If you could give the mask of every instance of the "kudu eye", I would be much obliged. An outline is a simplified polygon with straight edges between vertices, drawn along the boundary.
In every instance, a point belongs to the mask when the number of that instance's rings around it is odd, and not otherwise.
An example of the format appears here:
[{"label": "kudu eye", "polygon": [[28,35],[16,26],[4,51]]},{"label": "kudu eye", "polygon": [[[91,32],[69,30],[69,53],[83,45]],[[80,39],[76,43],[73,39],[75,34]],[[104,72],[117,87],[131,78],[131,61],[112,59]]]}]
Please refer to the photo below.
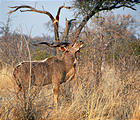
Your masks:
[{"label": "kudu eye", "polygon": [[81,40],[80,43],[83,44],[85,43]]}]

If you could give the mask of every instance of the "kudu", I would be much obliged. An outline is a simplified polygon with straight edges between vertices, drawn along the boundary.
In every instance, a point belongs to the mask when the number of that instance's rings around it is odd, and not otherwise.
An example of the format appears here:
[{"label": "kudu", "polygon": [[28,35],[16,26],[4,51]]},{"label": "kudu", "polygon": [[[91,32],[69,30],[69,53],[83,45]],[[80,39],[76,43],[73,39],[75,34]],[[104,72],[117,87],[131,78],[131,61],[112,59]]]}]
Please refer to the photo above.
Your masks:
[{"label": "kudu", "polygon": [[[83,46],[83,42],[79,41],[80,42],[75,42],[74,44],[62,43],[61,42],[55,45],[52,45],[45,42],[41,42],[40,44],[46,44],[52,47],[57,47],[61,48],[64,52],[61,58],[55,56],[48,58],[42,61],[36,61],[26,62],[28,61],[23,62],[16,66],[13,73],[14,79],[15,79],[17,84],[20,89],[27,89],[29,86],[29,80],[31,80],[31,86],[33,85],[37,86],[41,85],[44,86],[49,84],[53,84],[53,92],[55,97],[55,101],[58,106],[59,88],[61,83],[68,81],[66,80],[74,78],[75,74],[75,65],[76,59],[75,55],[78,50]],[[31,73],[30,75],[30,71],[31,69]]]}]

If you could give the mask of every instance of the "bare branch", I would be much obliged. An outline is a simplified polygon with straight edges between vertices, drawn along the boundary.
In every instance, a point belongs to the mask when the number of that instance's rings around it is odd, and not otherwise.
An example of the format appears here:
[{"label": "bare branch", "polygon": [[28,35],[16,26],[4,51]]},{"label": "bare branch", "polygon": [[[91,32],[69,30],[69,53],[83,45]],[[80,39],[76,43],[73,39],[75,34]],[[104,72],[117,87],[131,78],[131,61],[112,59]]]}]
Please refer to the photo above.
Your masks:
[{"label": "bare branch", "polygon": [[19,10],[22,12],[30,12],[28,11],[33,12],[42,13],[48,15],[52,21],[53,23],[55,19],[54,18],[50,12],[46,11],[44,11],[38,10],[30,6],[26,5],[21,5],[23,6],[18,6],[8,7],[10,8],[14,8],[16,9],[9,11],[11,12],[7,12],[10,14],[17,11],[18,10],[24,8],[28,8],[30,10]]},{"label": "bare branch", "polygon": [[77,20],[75,19],[67,20],[66,18],[66,24],[65,22],[66,28],[65,26],[64,34],[63,41],[68,41],[68,35],[71,27],[72,21]]},{"label": "bare branch", "polygon": [[63,8],[70,9],[74,7],[72,7],[60,6],[57,12],[56,18],[54,22],[54,23],[58,22],[57,23],[59,22],[59,17],[61,9]]},{"label": "bare branch", "polygon": [[34,12],[31,10],[20,10],[20,12]]},{"label": "bare branch", "polygon": [[[20,12],[34,12],[41,13],[45,14],[49,16],[52,22],[54,27],[55,41],[58,42],[60,41],[59,36],[58,28],[59,26],[58,27],[59,19],[60,12],[62,8],[70,9],[73,7],[60,6],[57,13],[56,18],[54,18],[50,12],[42,10],[37,10],[37,9],[27,5],[22,5],[20,6],[16,6],[10,7],[8,8],[13,8],[14,10],[9,11],[9,15],[10,14],[17,11],[18,10],[23,8],[27,8],[24,10],[20,10]],[[58,52],[59,51],[55,52],[58,53]]]},{"label": "bare branch", "polygon": [[99,9],[99,11],[106,10],[111,10],[116,8],[117,9],[118,8],[125,7],[129,8],[133,10],[137,10],[131,6],[126,5],[122,5],[116,6],[114,3],[114,5],[110,7],[106,7]]}]

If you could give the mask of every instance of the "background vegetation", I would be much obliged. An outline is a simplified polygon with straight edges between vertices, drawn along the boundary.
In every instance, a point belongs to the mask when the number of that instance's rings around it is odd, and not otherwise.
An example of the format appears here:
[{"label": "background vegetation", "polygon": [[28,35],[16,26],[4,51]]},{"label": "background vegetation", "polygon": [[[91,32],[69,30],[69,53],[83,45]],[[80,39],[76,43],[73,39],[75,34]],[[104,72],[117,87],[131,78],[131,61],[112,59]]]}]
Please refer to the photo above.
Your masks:
[{"label": "background vegetation", "polygon": [[[33,88],[28,96],[23,95],[17,92],[16,85],[12,77],[12,72],[15,65],[20,62],[24,60],[29,60],[29,52],[28,48],[30,49],[31,59],[34,60],[43,60],[44,58],[52,56],[54,52],[53,50],[45,46],[41,46],[37,47],[32,45],[32,43],[37,42],[44,40],[52,41],[50,37],[50,39],[44,37],[34,38],[23,34],[11,33],[9,23],[10,25],[10,17],[8,20],[6,25],[1,25],[0,28],[1,32],[0,43],[0,112],[0,119],[3,120],[13,119],[14,120],[47,120],[140,120],[140,81],[140,39],[139,34],[135,34],[136,26],[140,26],[131,15],[115,15],[111,12],[101,12],[100,14],[96,14],[91,20],[90,24],[85,26],[81,33],[79,39],[83,40],[85,45],[83,49],[78,53],[76,54],[78,61],[76,68],[76,76],[74,81],[69,81],[61,85],[60,101],[60,105],[58,110],[55,109],[54,105],[52,89],[52,85],[36,87]],[[73,41],[72,36],[69,36],[69,40]],[[108,0],[107,4],[109,4],[109,0]],[[71,29],[71,34],[73,31]],[[77,24],[75,23],[73,26]]]}]

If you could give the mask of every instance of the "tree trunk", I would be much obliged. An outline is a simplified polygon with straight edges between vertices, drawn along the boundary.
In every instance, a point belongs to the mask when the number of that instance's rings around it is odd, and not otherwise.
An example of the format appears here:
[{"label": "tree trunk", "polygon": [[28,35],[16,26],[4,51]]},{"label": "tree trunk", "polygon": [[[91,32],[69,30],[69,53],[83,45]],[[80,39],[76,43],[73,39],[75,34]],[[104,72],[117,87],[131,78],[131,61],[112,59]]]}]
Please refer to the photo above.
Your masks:
[{"label": "tree trunk", "polygon": [[84,17],[84,18],[77,28],[73,33],[74,37],[75,38],[73,38],[75,42],[76,40],[79,36],[83,28],[87,23],[90,18],[94,15],[95,15],[96,12],[92,11],[88,14],[88,15]]}]

